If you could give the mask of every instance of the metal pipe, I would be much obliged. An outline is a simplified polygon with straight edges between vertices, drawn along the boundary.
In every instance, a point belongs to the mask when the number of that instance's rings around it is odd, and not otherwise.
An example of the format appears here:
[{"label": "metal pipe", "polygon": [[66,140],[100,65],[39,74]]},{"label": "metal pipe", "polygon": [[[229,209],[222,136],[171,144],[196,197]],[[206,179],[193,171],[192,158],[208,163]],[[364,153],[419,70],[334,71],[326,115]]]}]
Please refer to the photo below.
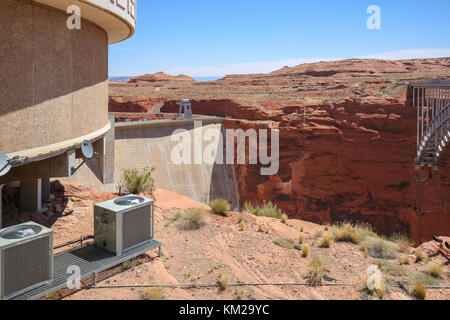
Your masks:
[{"label": "metal pipe", "polygon": [[[219,287],[222,285],[218,283],[203,283],[201,284],[146,284],[124,285],[107,285],[93,286],[87,288],[89,289],[109,289],[144,288],[206,288]],[[227,287],[257,286],[313,286],[309,283],[287,283],[279,282],[257,283],[249,282],[251,283],[233,283],[227,284]],[[356,287],[360,284],[338,283],[323,283],[316,286],[344,287],[342,286],[351,287]],[[447,290],[450,289],[450,286],[426,286],[427,289],[443,289]],[[406,285],[388,285],[391,287],[402,288]]]},{"label": "metal pipe", "polygon": [[79,239],[75,240],[64,243],[54,247],[54,250],[58,249],[71,245],[79,243],[83,244],[83,241],[94,239],[94,236],[83,236]]}]

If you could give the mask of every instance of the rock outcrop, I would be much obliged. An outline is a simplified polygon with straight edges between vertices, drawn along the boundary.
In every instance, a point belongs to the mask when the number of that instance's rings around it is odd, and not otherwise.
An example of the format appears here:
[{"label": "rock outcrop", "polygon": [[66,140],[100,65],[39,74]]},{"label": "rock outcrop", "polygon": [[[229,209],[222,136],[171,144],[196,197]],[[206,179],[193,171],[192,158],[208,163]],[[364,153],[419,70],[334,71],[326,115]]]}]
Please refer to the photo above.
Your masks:
[{"label": "rock outcrop", "polygon": [[161,112],[178,112],[176,102],[183,98],[191,98],[194,113],[226,117],[227,128],[271,128],[280,130],[280,171],[276,176],[265,177],[260,175],[260,165],[236,165],[236,173],[242,206],[246,200],[261,203],[271,200],[280,206],[290,217],[304,219],[318,223],[334,223],[347,220],[370,223],[377,231],[388,235],[396,232],[409,234],[416,242],[429,241],[433,234],[450,234],[450,150],[441,158],[439,173],[423,170],[416,176],[414,165],[416,142],[416,113],[411,107],[406,82],[417,79],[437,78],[450,79],[450,58],[394,61],[374,60],[350,60],[301,65],[296,67],[287,67],[266,75],[233,75],[214,82],[196,83],[161,88],[159,93],[167,95]]}]

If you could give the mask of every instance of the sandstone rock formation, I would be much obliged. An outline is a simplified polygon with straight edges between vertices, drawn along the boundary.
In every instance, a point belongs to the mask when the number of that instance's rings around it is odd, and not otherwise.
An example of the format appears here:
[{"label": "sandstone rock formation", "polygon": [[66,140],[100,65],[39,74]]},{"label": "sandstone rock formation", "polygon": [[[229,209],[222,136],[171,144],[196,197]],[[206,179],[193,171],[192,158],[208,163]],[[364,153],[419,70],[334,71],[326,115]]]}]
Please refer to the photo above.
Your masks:
[{"label": "sandstone rock formation", "polygon": [[[227,117],[226,126],[230,128],[268,127],[280,130],[280,170],[277,176],[265,177],[259,175],[259,165],[236,165],[236,172],[242,206],[246,201],[261,202],[272,200],[290,216],[319,223],[334,223],[347,220],[371,223],[377,231],[385,234],[406,233],[417,242],[430,240],[433,233],[450,235],[450,150],[442,156],[438,173],[422,170],[417,177],[414,167],[416,140],[416,114],[410,105],[410,97],[405,82],[418,79],[439,78],[450,79],[450,58],[394,61],[374,60],[350,60],[301,65],[293,68],[287,67],[266,75],[233,75],[214,82],[180,84],[173,82],[159,89],[158,94],[166,96],[161,112],[178,112],[176,102],[183,98],[191,98],[194,113]],[[111,88],[114,94],[136,92],[141,88]],[[135,99],[123,96],[124,101]]]},{"label": "sandstone rock formation", "polygon": [[147,74],[131,78],[128,82],[129,83],[139,83],[152,82],[173,81],[195,81],[194,79],[186,75],[181,74],[176,76],[174,76],[168,75],[163,72],[157,72],[159,73],[151,74]]}]

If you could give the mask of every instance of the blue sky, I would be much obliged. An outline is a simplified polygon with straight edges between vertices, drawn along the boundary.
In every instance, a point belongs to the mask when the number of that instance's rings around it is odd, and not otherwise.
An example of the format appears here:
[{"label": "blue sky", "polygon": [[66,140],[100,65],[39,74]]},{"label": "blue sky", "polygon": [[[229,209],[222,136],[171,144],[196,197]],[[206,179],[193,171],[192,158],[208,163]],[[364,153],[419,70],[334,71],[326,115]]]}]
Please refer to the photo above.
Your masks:
[{"label": "blue sky", "polygon": [[[450,56],[450,25],[449,20],[450,0],[313,0],[308,1],[298,0],[138,0],[136,33],[132,38],[121,43],[110,46],[109,76],[128,76],[161,71],[174,75],[182,73],[198,77],[219,77],[226,74],[241,73],[270,72],[286,65],[293,66],[304,62],[361,57],[402,59],[401,58]],[[372,4],[381,8],[381,30],[369,30],[366,23],[369,16],[367,9]]]}]

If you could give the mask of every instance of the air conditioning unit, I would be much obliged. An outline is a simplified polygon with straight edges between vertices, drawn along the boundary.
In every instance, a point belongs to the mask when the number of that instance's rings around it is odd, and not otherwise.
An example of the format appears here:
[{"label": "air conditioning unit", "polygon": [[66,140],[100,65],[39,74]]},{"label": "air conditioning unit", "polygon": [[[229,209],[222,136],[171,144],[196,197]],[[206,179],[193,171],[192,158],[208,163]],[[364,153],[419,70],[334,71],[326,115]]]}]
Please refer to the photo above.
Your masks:
[{"label": "air conditioning unit", "polygon": [[100,248],[118,255],[153,239],[153,232],[154,200],[134,195],[131,195],[94,205],[94,228],[95,244]]},{"label": "air conditioning unit", "polygon": [[3,300],[9,299],[38,287],[42,286],[51,282],[53,277],[53,231],[47,228],[33,222],[28,222],[23,224],[0,230],[0,299]]}]

